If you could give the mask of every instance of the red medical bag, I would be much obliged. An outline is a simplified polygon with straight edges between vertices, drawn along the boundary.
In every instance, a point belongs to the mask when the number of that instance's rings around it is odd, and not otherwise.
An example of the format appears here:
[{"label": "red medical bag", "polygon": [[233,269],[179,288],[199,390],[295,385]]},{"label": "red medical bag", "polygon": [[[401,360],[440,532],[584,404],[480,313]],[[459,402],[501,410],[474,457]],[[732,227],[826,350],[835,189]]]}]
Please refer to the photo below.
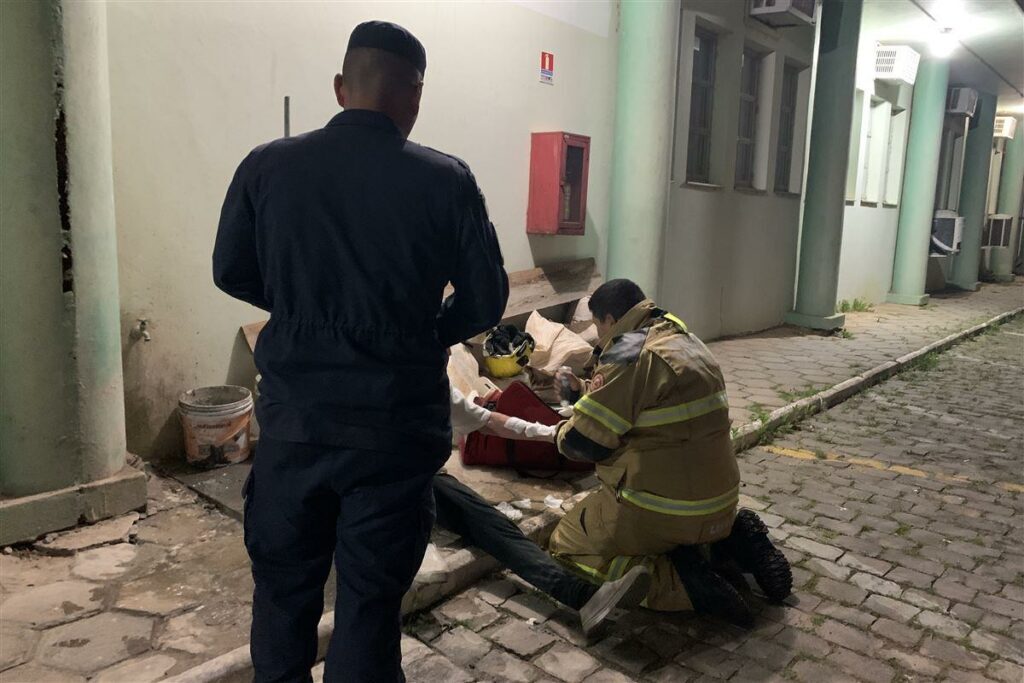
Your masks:
[{"label": "red medical bag", "polygon": [[[474,431],[460,443],[460,452],[463,465],[513,468],[521,472],[527,470],[558,471],[583,471],[593,469],[593,464],[569,460],[561,456],[554,444],[535,441],[511,440]],[[486,404],[487,408],[503,414],[548,425],[555,425],[563,419],[559,414],[538,397],[528,386],[521,382],[514,382],[502,391],[495,402]]]}]

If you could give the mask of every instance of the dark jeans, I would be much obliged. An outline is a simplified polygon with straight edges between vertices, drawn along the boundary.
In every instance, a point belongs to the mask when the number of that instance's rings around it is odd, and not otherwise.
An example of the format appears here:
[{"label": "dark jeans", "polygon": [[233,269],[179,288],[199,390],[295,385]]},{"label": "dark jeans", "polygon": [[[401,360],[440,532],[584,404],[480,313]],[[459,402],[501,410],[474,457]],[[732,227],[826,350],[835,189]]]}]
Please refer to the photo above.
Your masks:
[{"label": "dark jeans", "polygon": [[334,629],[326,659],[325,682],[403,683],[400,648],[400,604],[422,560],[434,518],[430,483],[444,457],[434,459],[336,447],[277,441],[263,435],[246,488],[245,515],[245,543],[251,559],[254,583],[251,651],[257,683],[308,682],[317,652],[317,625],[323,611],[323,591],[333,557],[338,572]]},{"label": "dark jeans", "polygon": [[480,496],[450,475],[438,474],[433,479],[433,489],[436,506],[438,525],[460,535],[473,545],[493,556],[504,566],[534,586],[563,604],[578,610],[590,599],[596,590],[594,585],[577,577],[526,536],[517,526]]}]

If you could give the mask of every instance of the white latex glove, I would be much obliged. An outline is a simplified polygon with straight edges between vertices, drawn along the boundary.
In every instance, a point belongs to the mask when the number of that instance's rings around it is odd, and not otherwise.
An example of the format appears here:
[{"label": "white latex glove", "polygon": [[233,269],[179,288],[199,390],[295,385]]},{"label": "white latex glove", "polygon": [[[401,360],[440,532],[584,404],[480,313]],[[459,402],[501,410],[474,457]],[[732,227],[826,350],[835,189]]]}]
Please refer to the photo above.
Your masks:
[{"label": "white latex glove", "polygon": [[526,438],[550,437],[554,437],[558,426],[549,426],[534,422],[528,422],[519,418],[510,416],[505,423],[506,428]]},{"label": "white latex glove", "polygon": [[546,425],[539,423],[528,423],[525,434],[528,438],[537,438],[541,437],[554,438],[557,431],[557,425]]},{"label": "white latex glove", "polygon": [[504,424],[505,428],[519,435],[524,436],[530,423],[517,417],[509,416]]}]

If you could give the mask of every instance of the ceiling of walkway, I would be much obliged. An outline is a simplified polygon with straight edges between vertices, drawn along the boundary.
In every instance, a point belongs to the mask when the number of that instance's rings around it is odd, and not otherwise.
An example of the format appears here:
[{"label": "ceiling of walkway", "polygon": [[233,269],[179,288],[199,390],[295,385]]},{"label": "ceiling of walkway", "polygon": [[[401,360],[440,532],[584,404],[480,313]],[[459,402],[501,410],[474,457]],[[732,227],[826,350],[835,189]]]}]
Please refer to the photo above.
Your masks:
[{"label": "ceiling of walkway", "polygon": [[955,45],[949,57],[951,61],[950,85],[965,85],[999,95],[999,110],[1024,113],[1024,0],[865,0],[861,31],[886,44],[907,44],[927,55],[932,49],[941,28],[950,26]]}]

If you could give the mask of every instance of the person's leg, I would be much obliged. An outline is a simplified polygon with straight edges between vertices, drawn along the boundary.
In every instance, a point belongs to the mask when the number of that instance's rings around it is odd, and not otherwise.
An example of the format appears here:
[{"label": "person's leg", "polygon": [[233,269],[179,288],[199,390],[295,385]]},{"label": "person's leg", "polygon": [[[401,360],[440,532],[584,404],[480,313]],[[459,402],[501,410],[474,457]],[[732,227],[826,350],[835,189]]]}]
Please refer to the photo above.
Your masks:
[{"label": "person's leg", "polygon": [[359,467],[371,462],[381,475],[338,491],[341,501],[337,524],[337,543],[335,553],[338,588],[335,609],[334,629],[326,661],[324,680],[328,683],[397,683],[405,681],[401,666],[400,637],[400,605],[422,561],[434,519],[430,485],[433,472],[405,473],[405,478],[390,480],[380,478],[386,473],[401,478],[399,457],[384,453],[349,451],[338,467]]},{"label": "person's leg", "polygon": [[251,559],[254,582],[253,611],[250,646],[257,683],[299,683],[311,680],[310,670],[315,662],[317,647],[317,625],[323,610],[323,587],[329,573],[334,547],[334,521],[337,517],[337,497],[326,485],[329,474],[323,467],[325,454],[319,447],[277,441],[263,436],[246,487],[244,526],[246,547]]},{"label": "person's leg", "polygon": [[531,540],[512,522],[475,492],[450,475],[438,474],[433,479],[433,491],[436,504],[438,525],[460,535],[473,545],[493,556],[504,566],[534,586],[563,604],[579,611],[597,591],[597,586],[574,575]]}]

